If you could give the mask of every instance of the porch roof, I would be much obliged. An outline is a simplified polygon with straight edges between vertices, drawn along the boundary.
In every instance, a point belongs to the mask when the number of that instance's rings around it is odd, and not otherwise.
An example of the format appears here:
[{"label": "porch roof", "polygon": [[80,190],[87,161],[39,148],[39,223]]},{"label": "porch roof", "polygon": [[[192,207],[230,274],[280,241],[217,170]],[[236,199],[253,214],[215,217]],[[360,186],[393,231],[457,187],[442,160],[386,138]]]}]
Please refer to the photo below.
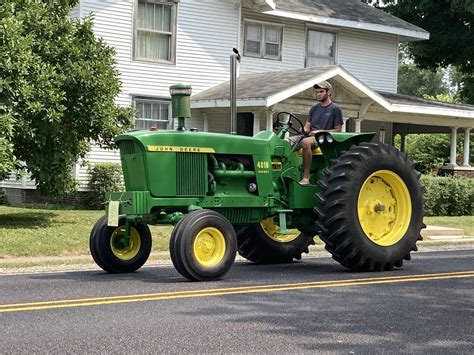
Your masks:
[{"label": "porch roof", "polygon": [[[316,83],[326,80],[337,83],[366,103],[374,103],[383,108],[384,113],[413,114],[419,118],[425,116],[440,116],[453,118],[453,126],[459,125],[454,121],[461,119],[463,127],[474,127],[474,105],[454,104],[428,100],[410,96],[376,91],[367,86],[339,65],[328,66],[241,75],[237,80],[237,107],[270,107],[305,90],[310,88]],[[203,108],[230,107],[229,92],[230,83],[228,81],[192,96],[191,103],[191,108]]]}]

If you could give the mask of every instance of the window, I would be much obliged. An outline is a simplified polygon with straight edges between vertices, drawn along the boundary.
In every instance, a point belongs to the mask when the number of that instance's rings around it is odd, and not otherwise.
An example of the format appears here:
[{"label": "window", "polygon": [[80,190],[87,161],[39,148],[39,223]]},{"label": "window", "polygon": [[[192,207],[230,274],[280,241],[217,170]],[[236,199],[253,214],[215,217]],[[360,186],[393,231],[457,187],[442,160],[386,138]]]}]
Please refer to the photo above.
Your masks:
[{"label": "window", "polygon": [[136,114],[135,119],[135,128],[140,130],[147,129],[154,127],[161,129],[165,129],[169,128],[170,124],[171,115],[170,108],[170,101],[163,100],[145,99],[137,98],[133,101],[135,101]]},{"label": "window", "polygon": [[246,22],[245,25],[245,34],[244,55],[265,58],[270,59],[281,60],[282,34],[282,27],[258,23]]},{"label": "window", "polygon": [[147,60],[161,62],[174,62],[176,26],[176,2],[157,0],[138,0],[135,23],[134,59],[141,60]]},{"label": "window", "polygon": [[237,133],[238,135],[249,136],[253,136],[254,132],[253,133],[254,127],[254,114],[250,112],[240,112],[238,113],[237,114]]},{"label": "window", "polygon": [[328,65],[335,64],[335,48],[336,36],[334,33],[318,31],[314,30],[308,30],[307,35],[307,44],[306,67],[323,66]]}]

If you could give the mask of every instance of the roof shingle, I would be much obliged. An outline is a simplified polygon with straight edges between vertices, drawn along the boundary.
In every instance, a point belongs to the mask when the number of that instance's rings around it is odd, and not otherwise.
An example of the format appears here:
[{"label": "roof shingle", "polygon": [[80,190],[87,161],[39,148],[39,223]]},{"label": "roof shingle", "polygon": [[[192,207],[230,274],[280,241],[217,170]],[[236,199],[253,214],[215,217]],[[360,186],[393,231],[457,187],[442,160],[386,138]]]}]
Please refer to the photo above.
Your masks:
[{"label": "roof shingle", "polygon": [[391,15],[381,10],[366,4],[359,0],[275,0],[277,10],[292,12],[344,20],[360,22],[361,23],[374,24],[399,28],[412,31],[428,33],[425,30],[401,19]]}]

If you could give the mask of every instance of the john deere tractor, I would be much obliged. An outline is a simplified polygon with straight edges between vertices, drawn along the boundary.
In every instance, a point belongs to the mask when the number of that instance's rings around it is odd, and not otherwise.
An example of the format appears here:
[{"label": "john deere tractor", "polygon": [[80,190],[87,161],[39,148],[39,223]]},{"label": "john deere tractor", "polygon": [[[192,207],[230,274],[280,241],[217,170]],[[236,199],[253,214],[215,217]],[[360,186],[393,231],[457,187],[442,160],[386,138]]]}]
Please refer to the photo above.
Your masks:
[{"label": "john deere tractor", "polygon": [[111,273],[133,272],[141,267],[149,257],[152,240],[148,224],[174,224],[169,247],[172,261],[177,271],[190,280],[215,280],[223,277],[231,268],[237,252],[249,261],[260,264],[289,263],[305,254],[317,234],[335,260],[347,268],[357,271],[380,271],[402,266],[403,260],[409,260],[423,227],[423,201],[419,175],[405,155],[389,145],[372,142],[374,133],[319,132],[315,137],[319,147],[313,151],[310,185],[300,185],[302,160],[298,144],[291,145],[285,138],[288,132],[299,132],[303,124],[298,117],[288,112],[277,114],[274,131],[262,131],[252,137],[185,130],[184,122],[190,115],[189,99],[190,87],[184,84],[171,87],[173,116],[178,118],[178,128],[174,130],[131,131],[116,137],[120,152],[126,191],[106,193],[107,214],[97,221],[90,234],[90,249],[95,262],[104,270]]}]

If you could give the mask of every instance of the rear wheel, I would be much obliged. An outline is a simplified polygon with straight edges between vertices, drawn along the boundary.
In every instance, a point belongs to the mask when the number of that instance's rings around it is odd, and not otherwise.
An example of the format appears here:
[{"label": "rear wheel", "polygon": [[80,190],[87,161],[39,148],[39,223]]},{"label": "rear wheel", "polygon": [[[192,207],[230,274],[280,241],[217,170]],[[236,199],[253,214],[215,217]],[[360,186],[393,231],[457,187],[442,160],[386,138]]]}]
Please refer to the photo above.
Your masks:
[{"label": "rear wheel", "polygon": [[270,217],[261,221],[260,223],[252,224],[240,230],[237,234],[238,251],[241,256],[253,262],[264,264],[289,263],[296,259],[301,259],[302,252],[309,253],[308,246],[314,244],[313,235],[301,232],[297,229],[288,229],[288,233],[282,234],[278,225],[274,223],[274,218]]},{"label": "rear wheel", "polygon": [[149,256],[152,243],[150,230],[146,224],[135,224],[130,227],[130,237],[125,237],[125,216],[119,216],[119,227],[111,227],[107,225],[107,216],[103,216],[95,224],[91,232],[89,243],[91,254],[96,264],[104,270],[111,273],[123,273],[136,271],[145,263]]},{"label": "rear wheel", "polygon": [[177,271],[190,280],[195,281],[202,281],[219,279],[229,271],[235,259],[236,253],[236,244],[234,228],[226,218],[215,211],[202,209],[191,213],[185,216],[175,227],[172,233],[170,241],[170,253],[172,261]]},{"label": "rear wheel", "polygon": [[320,203],[315,210],[318,216],[318,225],[321,230],[321,238],[326,244],[326,248],[338,262],[351,269],[363,271],[380,270],[391,270],[394,266],[401,267],[404,259],[409,260],[411,251],[416,249],[416,242],[421,239],[420,232],[423,227],[423,198],[419,176],[406,156],[393,147],[383,144],[365,143],[358,146],[354,146],[347,152],[332,162],[324,180],[320,182],[321,190],[316,196]]}]

